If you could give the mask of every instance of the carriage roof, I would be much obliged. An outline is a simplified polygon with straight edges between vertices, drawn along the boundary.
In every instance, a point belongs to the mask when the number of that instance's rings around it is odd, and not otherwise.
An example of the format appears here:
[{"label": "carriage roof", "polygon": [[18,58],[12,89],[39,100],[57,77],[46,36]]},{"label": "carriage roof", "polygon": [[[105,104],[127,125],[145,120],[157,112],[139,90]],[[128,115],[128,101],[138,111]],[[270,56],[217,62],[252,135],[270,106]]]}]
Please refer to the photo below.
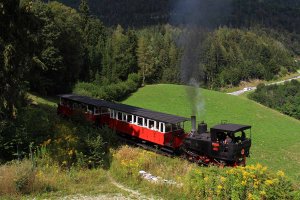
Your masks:
[{"label": "carriage roof", "polygon": [[186,121],[190,120],[187,118],[174,115],[158,112],[133,106],[123,104],[119,103],[115,103],[103,100],[88,97],[74,94],[65,94],[61,95],[57,95],[62,98],[70,100],[98,107],[104,107],[119,111],[126,113],[135,115],[143,117],[154,120],[160,121],[162,122],[174,124]]}]

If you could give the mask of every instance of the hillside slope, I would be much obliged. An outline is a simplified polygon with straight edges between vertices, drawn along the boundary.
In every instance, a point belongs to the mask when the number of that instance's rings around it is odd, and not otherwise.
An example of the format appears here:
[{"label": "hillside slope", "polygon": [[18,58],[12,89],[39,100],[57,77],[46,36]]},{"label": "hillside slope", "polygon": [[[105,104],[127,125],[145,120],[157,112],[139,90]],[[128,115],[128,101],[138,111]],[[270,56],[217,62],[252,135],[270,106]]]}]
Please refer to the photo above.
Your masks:
[{"label": "hillside slope", "polygon": [[[249,124],[253,126],[252,131],[252,137],[253,141],[251,158],[248,160],[248,164],[261,163],[274,170],[283,169],[291,179],[300,182],[300,153],[299,149],[300,145],[300,121],[289,117],[242,97],[233,96],[218,92],[201,89],[201,94],[204,99],[204,110],[198,117],[197,121],[205,120],[210,127],[224,120],[234,123]],[[137,106],[154,110],[188,117],[191,115],[189,102],[186,93],[185,86],[162,84],[158,85],[150,85],[140,89],[126,100],[123,103]],[[190,124],[186,122],[186,130],[190,128]]]}]

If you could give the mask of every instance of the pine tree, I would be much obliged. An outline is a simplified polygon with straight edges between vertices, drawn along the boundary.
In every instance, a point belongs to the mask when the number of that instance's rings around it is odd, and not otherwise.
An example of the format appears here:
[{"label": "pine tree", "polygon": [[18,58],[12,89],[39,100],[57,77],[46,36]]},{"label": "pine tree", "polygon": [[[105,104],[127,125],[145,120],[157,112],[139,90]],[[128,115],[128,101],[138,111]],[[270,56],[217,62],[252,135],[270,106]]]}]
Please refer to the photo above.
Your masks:
[{"label": "pine tree", "polygon": [[88,4],[88,0],[81,0],[79,7],[79,12],[81,16],[82,20],[82,30],[84,30],[88,22],[90,15],[90,9]]}]

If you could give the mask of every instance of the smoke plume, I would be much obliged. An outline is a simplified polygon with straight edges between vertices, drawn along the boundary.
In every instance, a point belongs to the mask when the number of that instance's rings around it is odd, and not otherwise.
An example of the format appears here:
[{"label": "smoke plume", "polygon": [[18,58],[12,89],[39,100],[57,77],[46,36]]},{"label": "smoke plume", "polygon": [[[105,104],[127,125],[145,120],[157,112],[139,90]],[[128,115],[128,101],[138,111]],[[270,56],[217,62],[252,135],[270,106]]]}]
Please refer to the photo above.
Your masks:
[{"label": "smoke plume", "polygon": [[180,26],[183,30],[180,36],[177,40],[177,44],[183,51],[181,62],[181,82],[192,87],[187,87],[187,93],[191,106],[191,115],[203,115],[204,109],[204,101],[200,92],[199,88],[204,76],[203,64],[201,64],[202,46],[208,31],[213,29],[225,23],[230,13],[230,4],[231,0],[175,0],[174,3],[172,11],[170,15],[170,23],[173,25]]}]

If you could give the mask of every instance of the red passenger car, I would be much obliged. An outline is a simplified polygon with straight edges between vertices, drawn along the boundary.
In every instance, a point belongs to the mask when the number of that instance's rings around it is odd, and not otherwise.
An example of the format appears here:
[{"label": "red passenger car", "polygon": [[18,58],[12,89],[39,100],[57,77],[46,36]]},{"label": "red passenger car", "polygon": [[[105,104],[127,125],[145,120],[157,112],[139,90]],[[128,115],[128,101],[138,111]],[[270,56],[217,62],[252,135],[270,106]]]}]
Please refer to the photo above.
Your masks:
[{"label": "red passenger car", "polygon": [[190,120],[187,118],[177,116],[153,111],[137,107],[116,103],[106,101],[73,94],[67,94],[65,95],[60,95],[60,102],[57,110],[58,114],[66,116],[71,116],[78,112],[84,113],[86,119],[100,125],[106,125],[120,133],[126,134],[142,140],[156,144],[162,147],[169,147],[167,148],[177,149],[181,146],[186,135],[184,132],[184,122]]}]

